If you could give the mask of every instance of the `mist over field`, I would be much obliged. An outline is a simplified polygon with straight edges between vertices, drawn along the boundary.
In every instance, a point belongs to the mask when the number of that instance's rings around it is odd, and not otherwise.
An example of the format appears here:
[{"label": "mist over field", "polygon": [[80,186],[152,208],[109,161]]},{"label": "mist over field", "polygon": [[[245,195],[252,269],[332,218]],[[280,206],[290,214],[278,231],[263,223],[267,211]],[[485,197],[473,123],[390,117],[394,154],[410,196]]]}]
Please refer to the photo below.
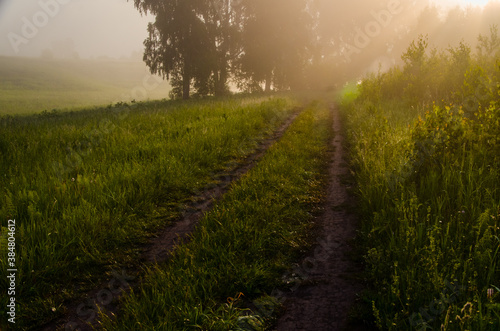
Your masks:
[{"label": "mist over field", "polygon": [[457,0],[0,0],[0,275],[0,329],[39,330],[245,330],[250,331],[385,330],[500,330],[500,0]]},{"label": "mist over field", "polygon": [[[420,35],[428,35],[430,47],[442,49],[457,45],[461,40],[475,48],[479,34],[488,35],[490,25],[497,24],[500,11],[500,3],[491,1],[483,7],[471,2],[457,6],[459,2],[447,1],[440,2],[420,1],[370,1],[356,0],[340,6],[334,1],[315,1],[319,8],[318,39],[318,52],[322,57],[320,64],[330,66],[329,76],[341,77],[346,80],[361,76],[368,72],[377,72],[380,65],[382,70],[386,70],[396,64],[402,64],[401,55],[412,41]],[[320,75],[320,79],[329,79]]]},{"label": "mist over field", "polygon": [[[37,57],[41,55],[44,50],[51,50],[61,57],[72,56],[71,52],[76,52],[80,58],[94,58],[104,56],[116,58],[128,57],[134,52],[142,52],[142,42],[147,36],[147,23],[153,18],[141,17],[133,7],[132,3],[125,0],[111,0],[107,1],[89,0],[43,1],[33,0],[25,1],[3,0],[0,6],[0,55]],[[10,42],[8,35],[12,33],[29,40],[19,44]],[[35,27],[34,31],[26,27],[29,23],[33,23]]]},{"label": "mist over field", "polygon": [[[46,49],[52,49],[57,52],[68,39],[73,43],[74,50],[83,58],[105,56],[117,58],[130,56],[134,52],[143,50],[142,42],[147,36],[147,23],[155,20],[153,16],[141,16],[133,6],[133,1],[119,0],[100,1],[96,0],[50,1],[27,1],[3,0],[0,4],[0,54],[8,56],[24,56],[37,57]],[[337,1],[319,0],[310,2],[310,9],[319,12],[320,22],[318,27],[323,38],[328,38],[344,36],[344,40],[358,28],[362,29],[374,18],[372,13],[386,9],[391,3],[399,10],[390,21],[390,26],[385,26],[381,34],[391,34],[398,30],[400,38],[405,38],[405,31],[398,29],[403,25],[407,27],[416,24],[414,20],[426,6],[439,6],[439,17],[446,20],[446,12],[459,5],[463,9],[470,5],[477,8],[468,12],[467,16],[474,15],[469,22],[474,21],[474,25],[480,24],[487,25],[495,22],[495,9],[494,0],[490,2],[483,15],[479,6],[483,6],[489,1],[463,1],[443,0],[431,2],[427,1],[364,1],[360,0],[345,2]],[[35,37],[29,39],[29,43],[20,45],[17,52],[7,38],[9,33],[15,33],[22,36],[22,28],[26,19],[31,22],[41,12],[48,12],[49,19],[45,25],[43,18],[38,17],[42,26]],[[469,35],[477,31],[477,26],[472,26],[468,29]],[[460,40],[462,31],[457,30],[453,35]],[[382,44],[386,41],[381,39],[373,43]],[[456,12],[450,15],[461,15]]]},{"label": "mist over field", "polygon": [[80,109],[88,107],[108,105],[123,102],[153,100],[166,98],[171,89],[170,85],[159,76],[151,75],[148,69],[143,62],[136,59],[125,59],[121,60],[107,59],[90,60],[86,59],[59,59],[52,57],[31,58],[17,57],[0,57],[0,111],[0,115],[38,113],[44,111]]},{"label": "mist over field", "polygon": [[[461,40],[475,49],[479,34],[487,35],[492,24],[498,23],[500,5],[498,1],[462,1],[358,0],[344,2],[325,0],[305,1],[306,5],[299,9],[300,2],[266,2],[238,0],[231,3],[234,15],[227,18],[234,35],[211,36],[225,43],[225,51],[217,45],[213,52],[226,52],[225,60],[227,68],[219,69],[209,68],[214,55],[210,49],[194,40],[186,40],[187,46],[200,49],[200,53],[195,55],[197,67],[206,66],[205,71],[217,72],[226,87],[215,87],[213,91],[206,87],[192,85],[193,93],[206,94],[217,94],[219,89],[240,90],[253,90],[260,84],[263,89],[322,89],[341,85],[348,81],[358,79],[367,73],[387,70],[394,65],[402,63],[401,55],[411,42],[421,35],[428,35],[429,45],[440,49],[458,45]],[[142,7],[146,2],[117,0],[105,1],[89,0],[85,1],[45,0],[24,2],[5,0],[0,5],[0,55],[30,57],[34,63],[37,57],[44,60],[117,59],[141,62],[144,52],[160,51],[143,45],[148,39],[148,23],[160,22],[152,8]],[[224,3],[213,0],[215,16],[205,18],[207,24],[224,24]],[[250,9],[258,11],[259,6],[265,6],[267,13],[253,31],[251,20],[243,19]],[[151,71],[169,78],[174,71],[163,70],[156,63],[145,61]],[[173,76],[173,95],[182,93],[175,88],[180,78]],[[195,79],[208,80],[207,73],[198,72]],[[174,57],[170,54],[171,63],[160,66],[176,66]],[[169,89],[164,89],[164,97],[169,97]],[[276,66],[273,61],[283,62]]]}]

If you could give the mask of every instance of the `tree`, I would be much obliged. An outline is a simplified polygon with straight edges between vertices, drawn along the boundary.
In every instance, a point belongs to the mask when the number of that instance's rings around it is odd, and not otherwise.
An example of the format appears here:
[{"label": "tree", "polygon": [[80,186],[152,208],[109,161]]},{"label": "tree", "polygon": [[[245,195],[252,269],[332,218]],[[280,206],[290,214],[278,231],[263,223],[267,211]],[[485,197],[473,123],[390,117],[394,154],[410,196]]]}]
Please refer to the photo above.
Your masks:
[{"label": "tree", "polygon": [[428,62],[427,50],[428,46],[428,36],[424,36],[420,35],[417,41],[412,41],[406,52],[401,57],[404,62],[404,67],[403,71],[406,78],[407,84],[405,88],[405,92],[413,101],[417,102],[417,100],[424,100],[426,95],[427,86]]},{"label": "tree", "polygon": [[194,0],[134,0],[135,7],[143,14],[151,13],[156,16],[155,22],[148,25],[149,36],[144,42],[145,50],[143,59],[153,74],[158,74],[169,79],[171,75],[179,79],[173,79],[174,90],[178,90],[181,86],[182,96],[185,99],[189,98],[192,80],[196,77],[200,80],[206,71],[207,57],[207,34],[202,18],[198,15],[202,2]]},{"label": "tree", "polygon": [[237,8],[239,1],[227,0],[134,0],[135,7],[143,14],[150,13],[156,16],[156,20],[148,26],[149,37],[144,42],[145,47],[144,60],[153,73],[162,75],[168,79],[172,76],[173,96],[178,97],[189,98],[192,84],[199,95],[206,95],[210,94],[221,95],[228,92],[227,82],[229,78],[231,64],[241,52],[239,44],[239,36],[241,29],[241,17]]},{"label": "tree", "polygon": [[242,52],[241,38],[242,24],[243,18],[240,4],[241,0],[211,0],[205,2],[204,11],[200,13],[206,26],[208,33],[208,41],[209,47],[205,50],[209,56],[210,60],[207,73],[211,74],[206,89],[213,90],[213,94],[218,95],[225,95],[229,90],[227,84],[231,71],[234,73],[234,64]]},{"label": "tree", "polygon": [[255,88],[265,81],[265,90],[270,92],[272,83],[277,89],[285,89],[289,87],[296,87],[301,80],[301,71],[307,59],[307,54],[310,43],[310,31],[312,20],[306,10],[308,1],[302,0],[242,0],[242,10],[244,18],[242,35],[243,53],[239,63],[241,72],[240,79],[240,85],[246,85]]}]

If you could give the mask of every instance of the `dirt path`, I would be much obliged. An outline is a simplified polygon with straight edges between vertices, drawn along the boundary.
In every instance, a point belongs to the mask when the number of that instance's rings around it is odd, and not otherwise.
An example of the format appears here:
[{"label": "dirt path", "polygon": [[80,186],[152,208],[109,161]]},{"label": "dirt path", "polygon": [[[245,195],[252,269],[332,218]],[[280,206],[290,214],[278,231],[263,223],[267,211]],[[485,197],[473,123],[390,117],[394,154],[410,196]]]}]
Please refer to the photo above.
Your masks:
[{"label": "dirt path", "polygon": [[272,136],[261,142],[255,152],[247,157],[243,162],[226,174],[221,175],[216,178],[217,184],[196,195],[192,203],[186,206],[180,221],[171,226],[167,227],[162,231],[159,234],[145,252],[142,258],[147,262],[155,262],[160,263],[166,261],[171,250],[190,233],[192,232],[199,219],[213,206],[214,202],[218,200],[229,190],[231,183],[238,179],[252,168],[264,155],[269,148],[282,136],[298,115],[299,111],[296,111],[279,129],[274,132]]},{"label": "dirt path", "polygon": [[167,261],[175,246],[186,239],[188,235],[192,232],[203,215],[207,211],[230,189],[231,184],[253,168],[271,146],[280,139],[299,114],[302,109],[298,109],[268,138],[260,142],[256,150],[228,172],[214,177],[217,183],[196,194],[191,203],[186,205],[179,220],[175,223],[166,227],[158,233],[144,249],[141,257],[140,264],[132,269],[113,272],[112,277],[84,295],[85,299],[77,300],[66,305],[66,314],[60,318],[45,325],[41,329],[45,331],[62,330],[74,330],[85,331],[99,328],[97,311],[102,309],[107,315],[116,314],[119,310],[119,300],[122,295],[140,284],[139,277],[142,273],[142,268],[147,265],[151,266],[155,263],[163,263]]},{"label": "dirt path", "polygon": [[349,258],[352,248],[351,243],[356,233],[357,220],[352,211],[353,201],[343,180],[349,173],[344,157],[343,135],[341,129],[340,117],[337,109],[332,106],[333,116],[333,128],[335,133],[332,144],[331,164],[329,168],[329,180],[324,212],[316,220],[318,227],[318,242],[312,253],[304,260],[298,276],[303,280],[292,288],[290,292],[284,294],[284,314],[278,321],[276,331],[309,330],[313,331],[358,330],[368,329],[348,323],[349,312],[362,288],[357,278],[362,268]]}]

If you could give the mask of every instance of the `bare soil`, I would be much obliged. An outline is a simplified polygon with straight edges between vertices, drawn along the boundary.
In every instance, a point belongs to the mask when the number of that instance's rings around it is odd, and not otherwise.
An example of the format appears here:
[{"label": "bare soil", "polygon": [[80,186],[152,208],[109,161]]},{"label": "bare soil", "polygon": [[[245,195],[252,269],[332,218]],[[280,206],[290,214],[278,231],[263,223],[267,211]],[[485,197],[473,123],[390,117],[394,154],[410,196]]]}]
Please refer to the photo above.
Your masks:
[{"label": "bare soil", "polygon": [[301,282],[294,286],[289,292],[285,292],[281,300],[284,306],[284,312],[277,322],[276,331],[308,330],[312,331],[325,330],[331,331],[344,330],[370,330],[349,318],[351,310],[363,289],[360,277],[362,266],[353,260],[353,241],[356,235],[358,219],[353,211],[355,207],[355,201],[349,193],[349,188],[345,180],[350,174],[345,160],[344,139],[338,110],[332,106],[334,137],[332,143],[331,159],[329,169],[329,180],[324,210],[316,219],[318,231],[317,243],[298,269]]},{"label": "bare soil", "polygon": [[188,240],[190,234],[194,229],[204,213],[211,209],[215,202],[221,198],[230,188],[231,184],[253,168],[271,146],[280,139],[299,114],[302,109],[297,109],[272,135],[260,142],[256,150],[249,156],[226,173],[214,176],[216,183],[197,194],[190,203],[186,205],[179,220],[173,224],[165,227],[144,248],[138,265],[131,269],[114,272],[110,278],[82,296],[82,299],[66,303],[65,314],[58,319],[50,322],[40,329],[45,331],[62,330],[78,330],[83,331],[99,329],[98,316],[98,311],[102,311],[109,316],[118,312],[120,307],[120,298],[126,293],[140,284],[140,276],[144,267],[166,262],[177,245],[182,242]]}]

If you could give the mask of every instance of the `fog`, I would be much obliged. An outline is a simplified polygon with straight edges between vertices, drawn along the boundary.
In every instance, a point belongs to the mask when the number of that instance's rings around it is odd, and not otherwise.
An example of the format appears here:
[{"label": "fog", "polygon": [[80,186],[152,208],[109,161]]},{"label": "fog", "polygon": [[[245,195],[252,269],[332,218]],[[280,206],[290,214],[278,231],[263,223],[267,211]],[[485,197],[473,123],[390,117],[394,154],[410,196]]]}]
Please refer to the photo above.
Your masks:
[{"label": "fog", "polygon": [[453,7],[457,5],[464,6],[472,5],[476,6],[482,6],[486,5],[489,1],[490,0],[474,0],[470,1],[464,0],[437,0],[439,1],[435,1],[435,3],[444,7]]},{"label": "fog", "polygon": [[[0,55],[15,56],[40,56],[44,50],[49,49],[64,56],[77,55],[82,58],[87,58],[105,56],[117,58],[130,56],[132,52],[142,52],[143,48],[142,44],[147,35],[146,28],[148,22],[155,18],[141,16],[130,1],[121,0],[0,0]],[[332,39],[330,43],[340,42],[342,33],[345,38],[357,24],[360,28],[364,22],[369,22],[371,18],[370,10],[383,10],[392,1],[388,0],[343,1],[327,0],[315,0],[323,17],[321,27],[322,35]],[[401,0],[400,12],[394,19],[392,29],[415,18],[420,10],[427,5],[427,0],[411,1]],[[487,0],[468,1],[464,0],[437,0],[433,2],[445,10],[457,5],[485,5]],[[36,33],[24,27],[26,22],[40,24]],[[44,16],[43,12],[50,14]]]},{"label": "fog", "polygon": [[475,49],[479,34],[489,35],[489,29],[491,25],[500,23],[500,1],[463,1],[441,0],[432,1],[422,0],[417,1],[407,0],[351,0],[340,5],[338,1],[324,0],[315,0],[320,16],[319,24],[317,28],[320,37],[317,44],[317,52],[321,57],[321,66],[312,73],[316,81],[323,79],[323,82],[318,82],[320,86],[325,85],[332,75],[339,79],[334,85],[370,72],[389,69],[393,65],[401,63],[401,55],[413,40],[417,39],[419,35],[428,36],[429,47],[441,50],[456,46],[463,41]]},{"label": "fog", "polygon": [[[284,74],[289,81],[300,80],[301,84],[291,82],[288,86],[306,86],[314,88],[337,85],[371,71],[386,70],[401,61],[401,55],[412,41],[420,35],[429,35],[429,43],[432,48],[445,49],[464,41],[474,49],[479,34],[488,34],[490,25],[500,22],[500,2],[481,0],[351,0],[347,1],[333,0],[307,0],[309,14],[316,18],[312,32],[312,45],[297,46],[307,50],[288,64],[289,72]],[[146,25],[156,17],[141,16],[132,1],[117,0],[0,0],[0,55],[12,56],[64,58],[99,58],[104,57],[141,59],[144,51],[143,41],[148,37]],[[247,45],[247,64],[254,60],[252,79],[261,84],[269,74],[255,72],[258,65],[270,53],[279,51],[266,48],[260,51],[251,46],[268,37],[258,38]],[[287,32],[280,32],[287,41],[283,42],[282,56],[292,58],[292,51],[284,48],[294,43],[299,45],[299,34],[292,31],[296,22],[284,28]],[[272,13],[271,18],[287,12],[280,1],[269,1],[268,13]],[[305,80],[297,69],[299,60],[308,58],[309,67],[305,71]],[[204,50],[195,56],[201,62],[206,48],[200,47],[197,51]],[[244,61],[235,61],[231,66],[245,65]],[[277,47],[276,41],[269,39],[270,47]],[[278,78],[273,79],[273,86],[279,88]],[[252,61],[250,50],[258,53]],[[258,0],[248,0],[248,3],[258,3]],[[262,29],[272,29],[273,23]],[[296,79],[291,71],[299,72]],[[286,3],[292,8],[292,1]],[[233,0],[237,3],[245,0]]]},{"label": "fog", "polygon": [[[143,48],[142,44],[147,35],[147,25],[152,17],[142,17],[134,7],[132,2],[123,0],[0,0],[0,55],[13,56],[40,56],[44,50],[50,49],[59,55],[66,56],[77,55],[82,58],[88,58],[104,56],[117,58],[130,56],[132,52],[142,52]],[[36,30],[30,29],[29,24],[34,24]]]}]

